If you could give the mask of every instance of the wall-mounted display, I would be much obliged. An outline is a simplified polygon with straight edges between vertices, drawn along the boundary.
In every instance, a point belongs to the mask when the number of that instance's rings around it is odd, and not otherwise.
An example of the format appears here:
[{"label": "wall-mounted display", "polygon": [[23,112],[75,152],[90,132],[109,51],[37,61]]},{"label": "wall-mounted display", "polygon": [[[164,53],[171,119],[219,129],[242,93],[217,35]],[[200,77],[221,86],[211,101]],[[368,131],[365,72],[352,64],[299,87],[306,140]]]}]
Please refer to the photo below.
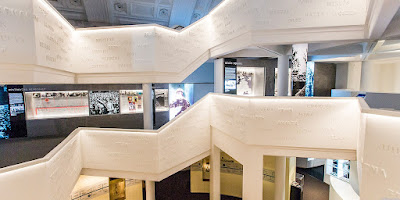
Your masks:
[{"label": "wall-mounted display", "polygon": [[10,111],[8,103],[8,98],[7,87],[5,86],[0,86],[0,139],[8,139],[10,135],[11,129],[10,115]]},{"label": "wall-mounted display", "polygon": [[237,90],[237,86],[236,71],[236,67],[225,67],[224,82],[224,89],[225,93],[232,94],[236,94]]},{"label": "wall-mounted display", "polygon": [[89,94],[89,111],[90,115],[102,115],[119,114],[120,112],[120,95],[118,91],[90,91]]},{"label": "wall-mounted display", "polygon": [[120,97],[121,113],[124,114],[139,113],[143,113],[143,91],[141,90],[120,90]]},{"label": "wall-mounted display", "polygon": [[238,95],[249,96],[264,96],[265,90],[265,69],[262,67],[237,67],[237,93]]},{"label": "wall-mounted display", "polygon": [[170,120],[177,116],[187,109],[189,106],[193,105],[194,101],[193,94],[193,84],[169,84],[169,101],[170,113],[169,111],[170,116]]},{"label": "wall-mounted display", "polygon": [[26,137],[27,135],[26,120],[25,114],[24,97],[24,93],[23,86],[21,85],[7,85],[7,88],[9,103],[10,114],[11,130],[10,138]]},{"label": "wall-mounted display", "polygon": [[30,120],[37,119],[60,118],[87,116],[89,115],[88,96],[88,91],[44,91],[40,92],[26,92],[25,95],[27,111],[27,119]]},{"label": "wall-mounted display", "polygon": [[314,75],[315,63],[313,62],[307,62],[307,66],[306,81],[305,95],[306,97],[310,97],[314,96]]},{"label": "wall-mounted display", "polygon": [[168,93],[169,93],[168,89],[155,89],[154,94],[155,92],[155,111],[158,112],[168,111],[169,109]]}]

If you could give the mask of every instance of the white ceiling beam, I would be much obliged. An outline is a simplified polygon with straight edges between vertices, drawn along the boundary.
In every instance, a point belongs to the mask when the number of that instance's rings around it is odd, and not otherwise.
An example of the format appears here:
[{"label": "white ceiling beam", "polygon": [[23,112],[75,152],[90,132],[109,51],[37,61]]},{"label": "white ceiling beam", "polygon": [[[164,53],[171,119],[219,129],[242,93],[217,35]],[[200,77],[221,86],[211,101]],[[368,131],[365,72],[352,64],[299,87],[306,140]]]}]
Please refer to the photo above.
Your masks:
[{"label": "white ceiling beam", "polygon": [[272,54],[276,56],[275,57],[283,55],[286,55],[288,52],[288,46],[282,45],[262,45],[264,46],[259,46],[257,47],[265,51],[272,53]]},{"label": "white ceiling beam", "polygon": [[370,11],[367,30],[366,37],[372,39],[380,39],[393,18],[400,7],[400,1],[398,0],[373,0],[375,1],[371,1]]},{"label": "white ceiling beam", "polygon": [[193,13],[194,10],[197,2],[197,0],[174,0],[170,18],[169,27],[180,26],[186,27],[190,25]]},{"label": "white ceiling beam", "polygon": [[310,43],[309,46],[308,52],[312,52],[320,50],[325,49],[336,47],[348,45],[356,43],[357,42],[351,41],[337,41],[333,43]]},{"label": "white ceiling beam", "polygon": [[232,53],[222,56],[224,58],[248,58],[250,57],[255,58],[276,57],[278,56],[274,53],[265,51],[265,50],[257,48],[248,48],[250,49],[245,49]]}]

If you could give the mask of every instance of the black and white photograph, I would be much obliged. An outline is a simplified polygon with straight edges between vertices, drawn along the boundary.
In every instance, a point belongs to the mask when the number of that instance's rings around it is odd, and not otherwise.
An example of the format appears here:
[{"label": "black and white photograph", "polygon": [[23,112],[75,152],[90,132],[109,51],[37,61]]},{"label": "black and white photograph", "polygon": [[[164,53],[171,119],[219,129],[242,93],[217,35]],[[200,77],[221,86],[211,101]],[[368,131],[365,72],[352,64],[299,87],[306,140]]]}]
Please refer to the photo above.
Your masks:
[{"label": "black and white photograph", "polygon": [[260,67],[237,67],[237,93],[238,95],[247,96],[263,96],[264,94],[264,68]]},{"label": "black and white photograph", "polygon": [[155,89],[155,108],[156,112],[167,111],[169,110],[168,95],[168,89]]},{"label": "black and white photograph", "polygon": [[106,115],[119,114],[120,112],[120,98],[119,91],[90,91],[89,96],[89,101],[90,107],[89,109],[90,115]]}]

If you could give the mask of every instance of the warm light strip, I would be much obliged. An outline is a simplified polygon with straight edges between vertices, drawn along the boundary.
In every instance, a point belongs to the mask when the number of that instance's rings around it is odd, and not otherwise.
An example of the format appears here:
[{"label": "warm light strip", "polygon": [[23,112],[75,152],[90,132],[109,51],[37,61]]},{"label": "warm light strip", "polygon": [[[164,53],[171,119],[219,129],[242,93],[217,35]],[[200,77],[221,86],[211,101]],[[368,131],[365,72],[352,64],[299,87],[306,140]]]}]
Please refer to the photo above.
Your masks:
[{"label": "warm light strip", "polygon": [[39,2],[51,13],[60,21],[73,32],[75,31],[75,29],[61,14],[49,3],[45,0],[36,0]]}]

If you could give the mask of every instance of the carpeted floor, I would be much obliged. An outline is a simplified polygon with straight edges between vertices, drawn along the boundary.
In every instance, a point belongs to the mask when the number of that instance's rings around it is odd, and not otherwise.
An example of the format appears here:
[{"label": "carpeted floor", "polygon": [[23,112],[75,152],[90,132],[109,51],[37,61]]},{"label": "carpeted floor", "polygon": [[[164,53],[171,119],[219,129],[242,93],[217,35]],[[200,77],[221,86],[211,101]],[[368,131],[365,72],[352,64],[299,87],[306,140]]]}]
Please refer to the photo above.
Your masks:
[{"label": "carpeted floor", "polygon": [[[190,171],[181,171],[167,178],[160,182],[156,182],[156,199],[159,200],[209,200],[209,194],[205,194],[193,193],[190,192]],[[220,200],[242,200],[239,198],[231,197],[222,195]]]},{"label": "carpeted floor", "polygon": [[305,178],[303,194],[303,200],[329,200],[329,185],[328,185],[320,180],[319,180],[316,178],[305,173],[304,172]]}]

